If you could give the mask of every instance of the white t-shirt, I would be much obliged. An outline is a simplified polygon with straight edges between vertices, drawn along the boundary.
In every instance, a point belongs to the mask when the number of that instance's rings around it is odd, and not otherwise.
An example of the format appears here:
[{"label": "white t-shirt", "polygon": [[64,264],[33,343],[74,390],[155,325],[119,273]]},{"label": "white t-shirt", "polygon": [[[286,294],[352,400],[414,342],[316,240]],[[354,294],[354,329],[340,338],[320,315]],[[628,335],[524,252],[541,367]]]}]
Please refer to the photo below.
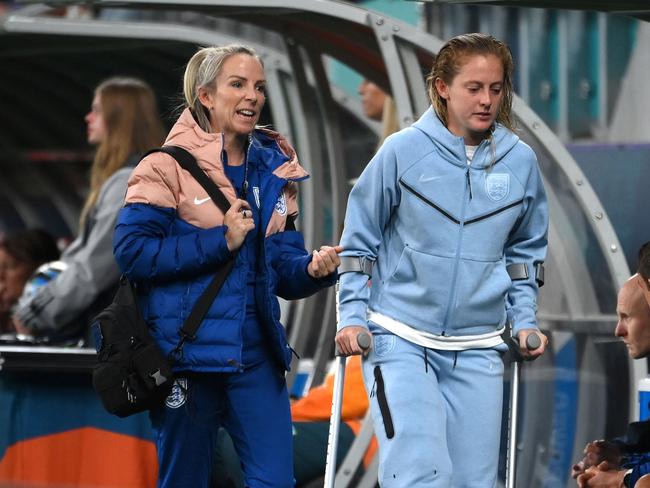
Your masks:
[{"label": "white t-shirt", "polygon": [[385,315],[369,310],[366,318],[392,333],[406,340],[424,347],[431,349],[454,351],[460,351],[470,349],[487,348],[491,348],[503,343],[502,335],[505,330],[505,326],[497,330],[479,335],[455,336],[448,336],[436,335],[425,331],[419,330]]},{"label": "white t-shirt", "polygon": [[467,160],[467,165],[471,165],[472,160],[476,150],[478,147],[478,145],[473,145],[475,146],[469,145],[465,145],[465,149]]}]

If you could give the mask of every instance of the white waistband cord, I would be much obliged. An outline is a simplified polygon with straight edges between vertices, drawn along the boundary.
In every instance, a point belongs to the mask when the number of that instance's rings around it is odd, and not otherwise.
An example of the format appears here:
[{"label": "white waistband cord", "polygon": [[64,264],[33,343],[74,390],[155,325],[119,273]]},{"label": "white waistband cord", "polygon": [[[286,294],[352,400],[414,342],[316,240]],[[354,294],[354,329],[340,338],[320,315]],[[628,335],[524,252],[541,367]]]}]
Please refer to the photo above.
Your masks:
[{"label": "white waistband cord", "polygon": [[475,349],[490,348],[503,343],[501,335],[505,331],[505,326],[497,330],[483,334],[459,336],[443,336],[434,334],[424,331],[415,329],[408,325],[379,313],[373,311],[369,311],[367,317],[368,320],[373,322],[394,334],[406,340],[424,347],[432,349],[455,351],[460,351],[470,349]]}]

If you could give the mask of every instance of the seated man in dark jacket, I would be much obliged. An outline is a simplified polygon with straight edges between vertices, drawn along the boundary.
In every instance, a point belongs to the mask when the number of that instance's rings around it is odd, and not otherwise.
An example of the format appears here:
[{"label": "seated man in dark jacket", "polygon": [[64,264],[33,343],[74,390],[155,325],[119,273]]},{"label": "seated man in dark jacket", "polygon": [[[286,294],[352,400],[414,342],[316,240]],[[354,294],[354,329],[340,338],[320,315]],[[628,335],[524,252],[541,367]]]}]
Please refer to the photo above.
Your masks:
[{"label": "seated man in dark jacket", "polygon": [[[605,488],[646,488],[650,486],[650,420],[634,422],[629,425],[625,436],[610,441],[600,440],[589,443],[585,448],[583,460],[573,466],[572,473],[580,488],[600,487]],[[617,306],[618,322],[614,334],[624,340],[631,358],[638,359],[650,356],[650,242],[641,247],[639,271],[626,282],[619,292]]]}]

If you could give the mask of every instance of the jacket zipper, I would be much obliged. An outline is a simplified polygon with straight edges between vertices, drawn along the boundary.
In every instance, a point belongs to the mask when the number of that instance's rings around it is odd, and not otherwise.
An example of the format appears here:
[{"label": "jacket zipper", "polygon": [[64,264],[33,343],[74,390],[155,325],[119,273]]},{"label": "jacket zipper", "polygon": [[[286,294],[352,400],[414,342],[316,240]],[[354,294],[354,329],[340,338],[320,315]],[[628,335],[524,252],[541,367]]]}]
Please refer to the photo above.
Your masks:
[{"label": "jacket zipper", "polygon": [[[466,172],[466,187],[463,196],[461,208],[461,220],[458,235],[458,239],[452,276],[452,283],[451,287],[452,291],[450,295],[445,313],[445,318],[443,324],[443,328],[442,335],[445,335],[453,317],[452,308],[455,303],[457,293],[458,271],[460,259],[460,252],[462,247],[463,233],[464,227],[467,223],[465,220],[465,215],[467,203],[472,200],[472,195],[470,171],[470,167],[467,167]],[[475,158],[477,153],[478,153],[485,141],[484,139],[479,145],[474,155]]]},{"label": "jacket zipper", "polygon": [[248,139],[248,143],[244,161],[245,167],[245,171],[244,180],[242,184],[242,199],[246,200],[247,198],[249,186],[248,178],[249,160],[249,156],[253,138],[249,132]]},{"label": "jacket zipper", "polygon": [[[282,335],[278,329],[281,327],[272,316],[272,301],[268,287],[268,281],[270,274],[269,270],[270,266],[267,262],[266,257],[266,238],[265,231],[261,231],[259,236],[258,255],[259,262],[258,266],[262,266],[264,270],[264,288],[263,293],[264,303],[263,305],[266,309],[266,315],[271,317],[271,321],[274,328],[274,332],[278,343],[285,349],[289,349],[294,356],[298,359],[300,359],[300,355],[291,346],[285,336],[284,346],[281,343],[280,338]],[[284,357],[277,358],[281,362],[281,366],[288,371],[291,366],[291,361],[286,365]],[[260,227],[262,224],[262,217],[263,213],[261,204],[262,198],[260,194]]]},{"label": "jacket zipper", "polygon": [[[247,201],[248,187],[248,165],[250,149],[252,141],[252,137],[250,133],[248,136],[248,144],[243,164],[245,165],[245,170],[244,179],[242,183],[242,190],[241,195],[237,195],[236,189],[228,177],[228,179],[236,196],[237,197]],[[240,328],[240,358],[243,358],[243,350],[244,346],[243,339],[243,332],[244,322]],[[246,290],[244,294],[243,307],[243,321],[246,322],[246,311],[248,294]],[[232,366],[237,368],[239,372],[243,372],[243,365],[232,359],[227,362]],[[223,156],[224,150],[224,132],[221,133],[222,146],[221,161],[223,170],[225,171]],[[244,259],[239,252],[237,258],[238,260]],[[244,280],[247,281],[247,275]],[[260,214],[260,222],[261,220],[261,212]],[[249,262],[247,266],[251,266]]]},{"label": "jacket zipper", "polygon": [[460,252],[462,245],[463,231],[465,223],[464,220],[466,207],[468,200],[468,193],[471,200],[471,184],[469,180],[469,167],[466,174],[468,175],[466,187],[462,197],[461,214],[461,220],[459,224],[458,238],[452,274],[451,290],[452,291],[449,297],[444,319],[443,324],[443,329],[441,335],[445,336],[450,323],[452,314],[451,310],[456,298],[457,292],[458,270],[460,258]]},{"label": "jacket zipper", "polygon": [[[248,143],[243,163],[245,166],[245,171],[244,180],[242,184],[242,195],[237,195],[236,189],[230,180],[228,179],[234,192],[237,197],[247,201],[247,196],[249,187],[248,178],[248,166],[249,156],[253,137],[250,133],[248,136]],[[222,166],[223,171],[225,172],[225,165],[228,164],[224,162],[225,144],[225,137],[223,132],[221,132],[221,150],[220,159]]]}]

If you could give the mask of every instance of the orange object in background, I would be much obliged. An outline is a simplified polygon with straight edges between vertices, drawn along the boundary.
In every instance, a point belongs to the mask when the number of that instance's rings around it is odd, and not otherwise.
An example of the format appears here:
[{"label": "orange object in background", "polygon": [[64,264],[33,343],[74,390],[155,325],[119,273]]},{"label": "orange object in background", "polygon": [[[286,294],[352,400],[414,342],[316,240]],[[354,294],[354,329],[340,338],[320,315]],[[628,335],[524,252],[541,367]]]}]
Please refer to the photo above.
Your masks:
[{"label": "orange object in background", "polygon": [[0,464],[0,484],[8,482],[13,486],[22,484],[26,486],[116,488],[140,488],[155,487],[158,467],[155,447],[152,442],[127,435],[89,427],[77,429],[21,441],[7,448]]},{"label": "orange object in background", "polygon": [[[347,357],[346,364],[341,419],[351,428],[355,435],[359,433],[362,421],[367,412],[369,405],[362,374],[361,355]],[[328,374],[323,384],[310,389],[307,395],[293,403],[291,407],[292,422],[326,421],[330,420],[334,383],[334,375]],[[364,466],[368,466],[377,449],[377,442],[374,436],[364,456]]]}]

